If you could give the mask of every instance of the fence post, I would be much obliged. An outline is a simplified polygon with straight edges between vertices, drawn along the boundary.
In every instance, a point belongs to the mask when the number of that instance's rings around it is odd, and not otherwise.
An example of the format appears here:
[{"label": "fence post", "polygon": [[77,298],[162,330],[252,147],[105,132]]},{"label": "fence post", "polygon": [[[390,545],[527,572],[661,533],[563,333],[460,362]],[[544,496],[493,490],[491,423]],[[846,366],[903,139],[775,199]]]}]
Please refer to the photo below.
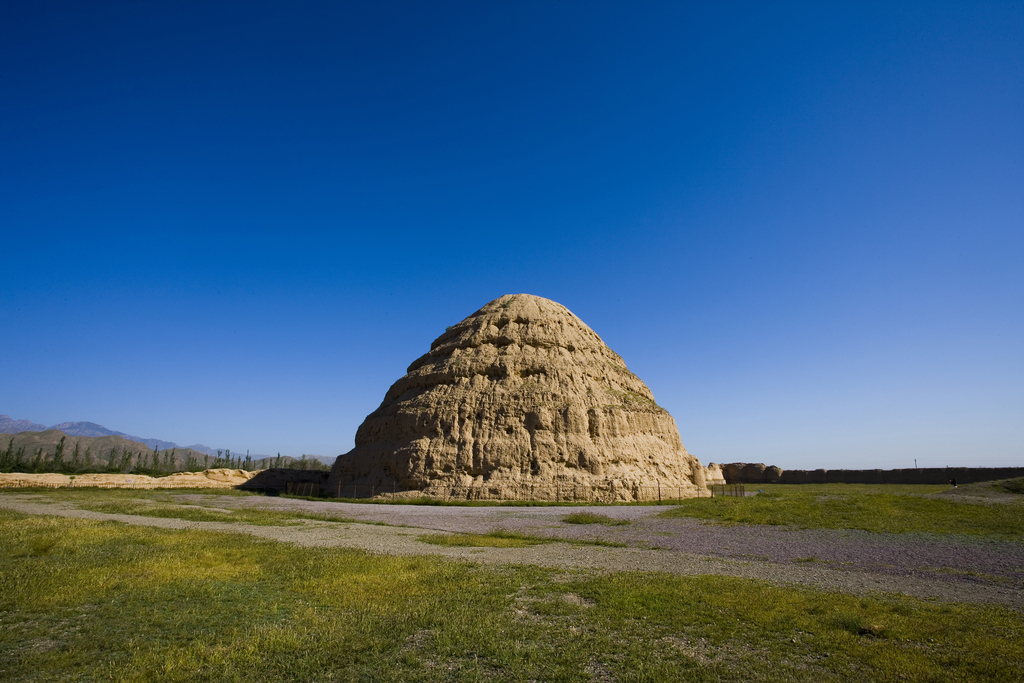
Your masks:
[{"label": "fence post", "polygon": [[657,480],[658,490],[658,497],[659,505],[663,504],[662,503],[662,499],[660,485],[660,480]]}]

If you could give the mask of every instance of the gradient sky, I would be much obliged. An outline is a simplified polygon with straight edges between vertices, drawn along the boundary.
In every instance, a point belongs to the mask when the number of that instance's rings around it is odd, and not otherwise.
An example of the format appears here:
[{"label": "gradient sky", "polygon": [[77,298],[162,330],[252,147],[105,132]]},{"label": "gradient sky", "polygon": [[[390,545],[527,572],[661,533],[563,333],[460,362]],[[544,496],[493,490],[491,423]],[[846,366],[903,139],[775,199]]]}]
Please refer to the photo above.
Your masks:
[{"label": "gradient sky", "polygon": [[22,2],[0,4],[0,412],[46,424],[83,419],[140,436],[262,453],[337,455],[352,448],[355,430],[392,384],[443,330],[501,294],[526,292],[561,302],[602,336],[677,420],[684,445],[704,462],[760,461],[797,468],[1024,465],[1024,2],[903,3],[290,2]]}]

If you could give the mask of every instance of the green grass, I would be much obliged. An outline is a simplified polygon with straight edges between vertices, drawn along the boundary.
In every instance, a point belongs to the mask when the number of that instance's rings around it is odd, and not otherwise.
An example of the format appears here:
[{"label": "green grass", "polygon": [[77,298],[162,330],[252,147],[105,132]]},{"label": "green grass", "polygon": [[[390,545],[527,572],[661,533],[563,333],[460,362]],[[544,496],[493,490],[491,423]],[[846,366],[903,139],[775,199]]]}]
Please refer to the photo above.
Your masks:
[{"label": "green grass", "polygon": [[1019,613],[996,607],[937,604],[908,598],[854,597],[724,577],[671,577],[649,574],[562,573],[531,567],[485,567],[428,557],[391,557],[350,550],[302,548],[237,534],[127,526],[119,523],[0,513],[0,680],[9,681],[481,681],[895,681],[1017,681],[1024,666],[1024,619]]},{"label": "green grass", "polygon": [[448,547],[481,547],[518,548],[553,542],[558,539],[551,539],[512,533],[496,531],[485,534],[459,533],[429,534],[418,537],[421,542]]},{"label": "green grass", "polygon": [[694,517],[726,524],[787,525],[806,528],[861,529],[875,532],[959,534],[1024,541],[1024,500],[1005,503],[973,503],[926,496],[950,488],[941,486],[854,485],[833,484],[829,485],[762,485],[763,494],[742,498],[724,497],[692,499],[662,513],[661,517]]},{"label": "green grass", "polygon": [[[194,496],[223,496],[222,490],[194,490],[170,492],[165,490],[139,490],[84,488],[22,491],[38,497],[71,504],[80,509],[111,514],[122,514],[192,521],[241,523],[265,526],[294,526],[304,524],[306,520],[342,523],[356,522],[351,518],[329,512],[318,513],[303,511],[266,510],[255,508],[220,508],[215,501],[195,503]],[[237,495],[250,496],[256,494],[233,492]],[[362,524],[385,524],[381,522],[367,522]]]},{"label": "green grass", "polygon": [[573,524],[599,524],[607,526],[614,526],[627,525],[631,522],[627,520],[615,519],[602,514],[589,512],[579,512],[567,515],[561,518],[563,522]]},{"label": "green grass", "polygon": [[548,543],[564,543],[577,546],[588,545],[607,547],[628,547],[628,544],[600,539],[578,539],[570,540],[497,530],[484,534],[461,533],[439,534],[431,534],[420,536],[418,540],[435,545],[454,547],[525,547]]},{"label": "green grass", "polygon": [[[439,506],[476,507],[576,507],[641,504],[642,503],[614,503],[563,501],[559,502],[534,500],[473,500],[454,498],[438,498],[426,496],[417,498],[391,498],[385,493],[384,497],[366,498],[329,498],[310,496],[301,496],[290,494],[282,494],[280,498],[297,499],[321,502],[364,504]],[[646,500],[643,504],[651,504]]]},{"label": "green grass", "polygon": [[283,511],[252,509],[235,509],[229,512],[192,504],[164,504],[135,500],[84,502],[78,504],[78,508],[113,514],[124,514],[163,518],[174,518],[192,521],[204,521],[242,523],[267,526],[289,526],[300,525],[305,520],[351,523],[355,521],[351,518],[327,513],[314,513],[299,511]]},{"label": "green grass", "polygon": [[1018,494],[1024,494],[1024,477],[1002,480],[997,483],[999,487],[1008,492]]}]

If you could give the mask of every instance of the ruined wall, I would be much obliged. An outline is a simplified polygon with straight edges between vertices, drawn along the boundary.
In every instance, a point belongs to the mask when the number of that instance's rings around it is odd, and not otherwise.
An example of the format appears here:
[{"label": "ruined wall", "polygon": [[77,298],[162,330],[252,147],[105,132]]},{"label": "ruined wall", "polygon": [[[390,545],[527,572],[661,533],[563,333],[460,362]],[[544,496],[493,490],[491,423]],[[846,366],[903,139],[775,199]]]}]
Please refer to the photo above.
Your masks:
[{"label": "ruined wall", "polygon": [[303,470],[284,468],[272,468],[257,472],[250,480],[236,487],[243,490],[247,490],[271,492],[284,492],[289,483],[309,483],[318,484],[322,491],[326,491],[329,472],[317,470]]},{"label": "ruined wall", "polygon": [[733,463],[721,466],[726,483],[735,484],[778,483],[785,484],[830,483],[872,484],[948,484],[950,479],[956,479],[958,484],[963,484],[1024,476],[1024,467],[986,468],[976,468],[966,467],[853,470],[840,469],[836,470],[786,470],[757,463]]}]

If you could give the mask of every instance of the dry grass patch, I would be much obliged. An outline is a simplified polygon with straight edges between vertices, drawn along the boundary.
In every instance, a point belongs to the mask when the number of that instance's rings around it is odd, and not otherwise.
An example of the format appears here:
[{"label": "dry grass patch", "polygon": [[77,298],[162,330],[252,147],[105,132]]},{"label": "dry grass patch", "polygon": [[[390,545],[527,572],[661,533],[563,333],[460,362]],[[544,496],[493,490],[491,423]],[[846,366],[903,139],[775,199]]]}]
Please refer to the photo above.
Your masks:
[{"label": "dry grass patch", "polygon": [[561,518],[563,522],[571,524],[598,524],[606,526],[615,526],[628,525],[630,522],[626,520],[612,518],[606,515],[590,512],[580,512],[576,513],[571,513]]},{"label": "dry grass patch", "polygon": [[519,548],[554,542],[558,539],[549,539],[519,534],[497,531],[486,534],[458,533],[420,535],[417,540],[434,545],[449,547],[484,547],[507,548]]}]

